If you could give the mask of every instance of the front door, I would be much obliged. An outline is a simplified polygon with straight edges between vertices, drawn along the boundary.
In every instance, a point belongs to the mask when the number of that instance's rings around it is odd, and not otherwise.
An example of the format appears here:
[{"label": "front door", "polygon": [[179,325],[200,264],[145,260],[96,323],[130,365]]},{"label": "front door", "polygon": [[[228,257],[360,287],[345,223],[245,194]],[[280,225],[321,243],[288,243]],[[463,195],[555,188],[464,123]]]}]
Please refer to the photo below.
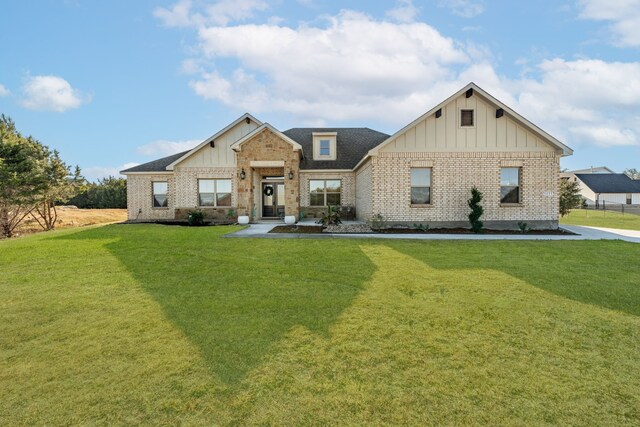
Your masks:
[{"label": "front door", "polygon": [[262,213],[262,218],[276,218],[283,217],[285,212],[285,208],[284,204],[285,200],[284,182],[270,182],[262,184],[262,198],[263,202]]}]

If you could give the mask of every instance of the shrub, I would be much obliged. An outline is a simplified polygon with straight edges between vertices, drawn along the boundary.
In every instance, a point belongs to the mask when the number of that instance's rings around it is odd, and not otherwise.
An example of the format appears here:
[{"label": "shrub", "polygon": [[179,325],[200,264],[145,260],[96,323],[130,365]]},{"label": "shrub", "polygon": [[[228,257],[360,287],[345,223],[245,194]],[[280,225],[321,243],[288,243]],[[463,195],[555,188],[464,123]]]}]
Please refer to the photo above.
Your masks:
[{"label": "shrub", "polygon": [[468,216],[471,227],[471,230],[475,233],[481,233],[483,230],[483,223],[480,219],[484,211],[483,207],[480,204],[483,198],[483,194],[474,186],[471,190],[471,198],[467,200],[468,205],[471,209],[471,212]]},{"label": "shrub", "polygon": [[205,215],[203,211],[195,210],[193,210],[188,212],[188,222],[190,226],[199,226],[204,225],[204,217]]},{"label": "shrub", "polygon": [[372,216],[369,221],[369,224],[372,230],[379,230],[384,229],[388,227],[388,220],[381,214],[379,213]]},{"label": "shrub", "polygon": [[531,229],[526,222],[522,221],[520,221],[516,224],[518,224],[518,227],[523,234],[527,232]]},{"label": "shrub", "polygon": [[413,226],[413,228],[419,231],[424,232],[428,231],[429,227],[429,225],[427,224],[423,224],[419,223],[419,224],[414,223]]},{"label": "shrub", "polygon": [[328,225],[337,225],[341,224],[341,215],[338,207],[334,206],[327,206],[327,211],[322,214],[322,216],[317,223],[321,224],[326,227]]}]

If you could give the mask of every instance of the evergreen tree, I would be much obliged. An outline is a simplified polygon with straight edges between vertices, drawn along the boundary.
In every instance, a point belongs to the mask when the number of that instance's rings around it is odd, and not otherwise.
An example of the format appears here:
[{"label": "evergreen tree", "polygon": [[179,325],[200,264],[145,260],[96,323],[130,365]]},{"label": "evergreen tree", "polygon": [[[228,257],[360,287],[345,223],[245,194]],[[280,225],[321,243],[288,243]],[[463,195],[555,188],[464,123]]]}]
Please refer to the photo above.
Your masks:
[{"label": "evergreen tree", "polygon": [[565,179],[561,179],[559,189],[559,212],[562,217],[569,214],[572,209],[578,208],[582,205],[583,199],[580,193],[580,184],[576,181]]},{"label": "evergreen tree", "polygon": [[481,233],[483,230],[483,223],[480,219],[484,211],[483,207],[480,204],[483,198],[483,194],[474,186],[471,191],[471,198],[467,200],[468,205],[471,209],[471,213],[468,215],[469,221],[471,225],[471,230],[475,233]]}]

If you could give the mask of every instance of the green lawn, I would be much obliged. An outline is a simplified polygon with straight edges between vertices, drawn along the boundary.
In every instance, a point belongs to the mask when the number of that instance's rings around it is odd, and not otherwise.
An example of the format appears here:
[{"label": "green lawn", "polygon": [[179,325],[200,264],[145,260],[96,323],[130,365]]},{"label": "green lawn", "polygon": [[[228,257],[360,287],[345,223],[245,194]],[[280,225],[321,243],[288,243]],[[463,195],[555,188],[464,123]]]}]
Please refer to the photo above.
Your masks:
[{"label": "green lawn", "polygon": [[232,227],[187,228],[156,225],[112,225],[80,230],[67,230],[0,242],[0,425],[138,424],[233,425],[617,425],[639,425],[640,414],[640,245],[616,241],[445,241],[221,239]]},{"label": "green lawn", "polygon": [[636,230],[640,230],[640,215],[628,214],[623,214],[613,211],[597,210],[599,211],[589,210],[574,210],[568,215],[560,219],[561,224],[589,226],[621,229]]}]

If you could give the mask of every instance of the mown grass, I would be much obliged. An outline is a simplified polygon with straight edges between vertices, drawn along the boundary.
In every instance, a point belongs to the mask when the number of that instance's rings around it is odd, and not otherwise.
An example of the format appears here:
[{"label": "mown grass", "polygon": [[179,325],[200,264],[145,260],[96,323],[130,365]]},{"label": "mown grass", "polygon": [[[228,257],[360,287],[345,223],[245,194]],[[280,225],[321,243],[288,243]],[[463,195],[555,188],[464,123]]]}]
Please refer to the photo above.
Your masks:
[{"label": "mown grass", "polygon": [[640,230],[640,215],[630,214],[623,214],[615,211],[597,210],[574,210],[560,220],[560,224],[587,226],[634,230]]},{"label": "mown grass", "polygon": [[152,225],[115,225],[81,230],[65,230],[0,243],[0,425],[57,424],[356,425],[412,424],[425,425],[638,425],[640,413],[640,245],[614,241],[518,242],[224,239],[220,237],[234,227],[187,228]]}]

